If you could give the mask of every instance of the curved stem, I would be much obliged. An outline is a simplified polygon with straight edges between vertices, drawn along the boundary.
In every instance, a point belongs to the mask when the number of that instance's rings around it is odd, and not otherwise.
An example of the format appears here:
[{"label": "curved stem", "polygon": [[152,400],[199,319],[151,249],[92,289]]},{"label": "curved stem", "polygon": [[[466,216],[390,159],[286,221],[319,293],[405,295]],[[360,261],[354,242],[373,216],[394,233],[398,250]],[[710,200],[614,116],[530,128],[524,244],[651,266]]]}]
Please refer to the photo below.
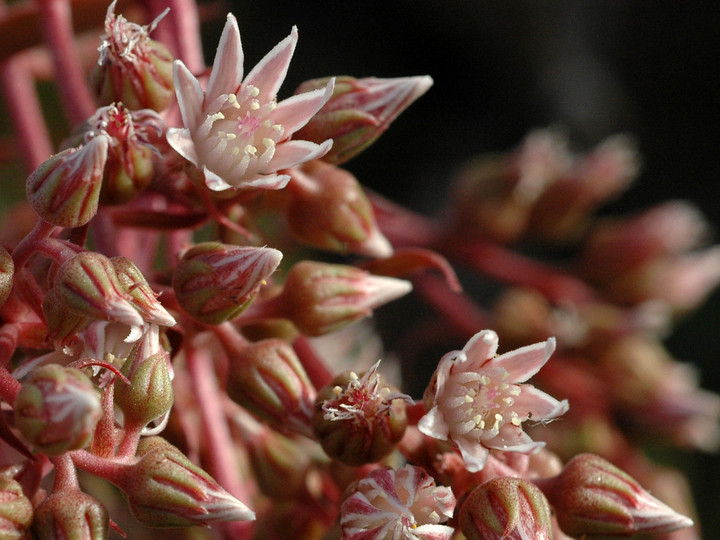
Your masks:
[{"label": "curved stem", "polygon": [[0,365],[0,398],[7,403],[14,403],[16,397],[21,388],[20,382],[14,378],[10,372],[4,367]]},{"label": "curved stem", "polygon": [[23,267],[32,254],[37,250],[36,243],[51,236],[57,227],[38,218],[34,228],[12,251],[12,256],[16,271]]},{"label": "curved stem", "polygon": [[73,125],[77,125],[83,122],[95,112],[96,106],[85,79],[85,75],[76,50],[73,30],[71,6],[68,0],[37,0],[41,15],[41,19],[47,43],[54,60],[56,79],[59,86],[64,107]]},{"label": "curved stem", "polygon": [[54,478],[53,491],[68,490],[79,490],[80,488],[74,463],[68,454],[63,454],[51,459],[55,467],[55,474]]}]

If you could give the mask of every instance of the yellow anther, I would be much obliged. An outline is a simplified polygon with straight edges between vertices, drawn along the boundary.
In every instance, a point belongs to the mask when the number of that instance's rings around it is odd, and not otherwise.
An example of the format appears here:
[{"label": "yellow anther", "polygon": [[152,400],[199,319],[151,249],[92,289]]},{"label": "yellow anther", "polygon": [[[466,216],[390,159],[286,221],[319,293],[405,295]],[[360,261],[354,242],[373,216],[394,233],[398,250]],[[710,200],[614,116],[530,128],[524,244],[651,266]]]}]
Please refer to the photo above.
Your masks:
[{"label": "yellow anther", "polygon": [[250,109],[253,110],[258,110],[260,107],[258,100],[254,99],[250,101]]},{"label": "yellow anther", "polygon": [[273,139],[269,138],[263,138],[263,145],[267,148],[269,148],[275,146],[275,142]]},{"label": "yellow anther", "polygon": [[336,396],[338,396],[342,394],[343,390],[340,386],[334,386],[332,390],[333,394]]},{"label": "yellow anther", "polygon": [[465,395],[464,398],[464,402],[466,403],[470,403],[474,402],[474,398],[468,395]]},{"label": "yellow anther", "polygon": [[250,144],[249,144],[245,146],[244,151],[246,154],[251,155],[255,155],[257,152],[257,148],[254,146]]}]

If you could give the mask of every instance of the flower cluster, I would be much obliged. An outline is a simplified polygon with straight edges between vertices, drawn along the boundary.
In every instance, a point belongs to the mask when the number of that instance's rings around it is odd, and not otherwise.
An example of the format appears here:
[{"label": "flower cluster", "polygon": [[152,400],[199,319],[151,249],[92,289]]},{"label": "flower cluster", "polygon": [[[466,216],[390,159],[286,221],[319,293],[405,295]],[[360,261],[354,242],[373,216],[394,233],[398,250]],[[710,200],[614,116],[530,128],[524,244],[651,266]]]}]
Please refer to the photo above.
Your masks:
[{"label": "flower cluster", "polygon": [[[512,154],[473,162],[461,171],[441,220],[420,216],[367,190],[344,165],[377,141],[403,111],[434,84],[430,76],[379,78],[329,77],[305,81],[290,98],[278,98],[299,39],[296,27],[246,74],[238,20],[228,14],[211,68],[203,69],[200,42],[188,32],[201,13],[192,2],[172,3],[172,11],[149,2],[150,23],[134,24],[109,5],[94,58],[79,58],[65,13],[42,1],[37,4],[49,41],[57,84],[74,125],[55,154],[38,156],[37,148],[51,147],[39,109],[24,107],[13,116],[28,165],[23,210],[32,215],[34,226],[10,216],[0,222],[0,509],[0,538],[108,538],[110,527],[131,538],[150,538],[147,527],[173,528],[153,538],[413,540],[562,538],[643,533],[698,532],[680,474],[653,463],[640,449],[641,435],[689,448],[714,449],[720,441],[720,397],[698,389],[693,371],[670,356],[659,341],[673,316],[696,308],[720,278],[719,248],[700,249],[706,227],[696,210],[683,203],[669,203],[637,216],[597,219],[594,211],[632,182],[639,163],[629,138],[613,137],[588,154],[574,157],[556,131],[538,131]],[[462,289],[453,264],[499,284],[494,306],[484,307]],[[422,308],[409,307],[389,325],[387,354],[369,319],[386,305],[412,293]],[[560,247],[574,259],[561,266],[524,248],[533,244]],[[17,92],[22,78],[3,77],[5,88]],[[125,500],[121,503],[101,482],[114,483]],[[436,358],[439,345],[465,346]],[[0,30],[13,22],[1,13]]]}]

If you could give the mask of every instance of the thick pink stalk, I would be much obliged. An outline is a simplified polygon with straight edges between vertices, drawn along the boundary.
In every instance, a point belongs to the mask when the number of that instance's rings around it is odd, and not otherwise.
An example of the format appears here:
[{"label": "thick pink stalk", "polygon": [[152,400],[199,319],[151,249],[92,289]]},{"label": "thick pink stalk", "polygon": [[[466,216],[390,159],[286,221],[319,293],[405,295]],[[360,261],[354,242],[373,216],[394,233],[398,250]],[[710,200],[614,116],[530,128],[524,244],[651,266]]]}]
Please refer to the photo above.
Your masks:
[{"label": "thick pink stalk", "polygon": [[86,81],[86,77],[76,50],[72,21],[71,5],[68,0],[38,0],[43,28],[48,46],[54,58],[56,77],[64,107],[73,125],[77,125],[83,122],[95,112],[96,106]]},{"label": "thick pink stalk", "polygon": [[53,149],[37,95],[34,78],[27,65],[27,54],[21,53],[7,60],[0,68],[0,74],[3,90],[14,128],[15,134],[14,140],[19,148],[28,171],[33,171],[53,153]]},{"label": "thick pink stalk", "polygon": [[0,366],[0,398],[7,403],[14,403],[16,395],[20,391],[21,385],[4,366]]},{"label": "thick pink stalk", "polygon": [[162,22],[154,32],[155,39],[163,42],[169,46],[177,59],[182,60],[192,73],[200,73],[205,67],[202,45],[200,37],[200,23],[197,4],[194,0],[148,0],[151,20],[160,15],[167,6],[171,8],[166,20]]},{"label": "thick pink stalk", "polygon": [[[225,416],[223,400],[214,371],[212,358],[206,347],[197,347],[193,342],[197,340],[197,336],[186,336],[185,353],[190,379],[203,422],[205,445],[208,456],[207,463],[210,474],[230,493],[242,501],[248,501],[250,496],[240,480],[240,473],[233,450],[234,444]],[[223,524],[228,536],[240,540],[252,538],[252,522],[236,522]]]},{"label": "thick pink stalk", "polygon": [[75,466],[69,454],[66,453],[51,459],[55,467],[55,473],[54,478],[53,491],[65,490],[69,489],[75,491],[80,489]]},{"label": "thick pink stalk", "polygon": [[320,389],[331,382],[334,375],[323,360],[316,354],[306,337],[302,336],[298,336],[293,343],[293,347],[310,380],[315,388]]}]

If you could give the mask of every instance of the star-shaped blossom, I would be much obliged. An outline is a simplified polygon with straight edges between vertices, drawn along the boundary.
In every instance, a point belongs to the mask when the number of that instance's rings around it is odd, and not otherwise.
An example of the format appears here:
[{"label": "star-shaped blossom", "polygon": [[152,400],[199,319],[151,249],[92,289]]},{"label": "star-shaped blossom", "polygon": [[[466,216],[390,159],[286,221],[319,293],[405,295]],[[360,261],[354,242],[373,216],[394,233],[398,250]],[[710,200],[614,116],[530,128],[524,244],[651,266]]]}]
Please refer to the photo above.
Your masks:
[{"label": "star-shaped blossom", "polygon": [[324,156],[332,147],[332,140],[326,140],[321,144],[300,140],[291,140],[292,135],[307,123],[332,95],[335,80],[330,80],[325,87],[293,96],[278,103],[277,92],[284,79],[297,42],[297,29],[293,27],[291,34],[279,43],[243,78],[243,53],[237,21],[230,13],[223,31],[206,90],[181,61],[175,61],[174,75],[175,87],[184,127],[168,129],[167,140],[178,153],[203,171],[207,187],[214,191],[224,191],[235,188],[282,189],[291,177],[278,171]]},{"label": "star-shaped blossom", "polygon": [[537,451],[544,446],[544,442],[535,442],[523,431],[522,423],[528,420],[542,422],[564,414],[568,409],[567,400],[559,401],[529,384],[522,384],[535,374],[547,361],[556,348],[554,338],[497,356],[498,336],[494,331],[484,330],[474,335],[461,351],[450,352],[442,358],[424,397],[427,413],[418,424],[420,431],[429,436],[453,442],[461,452],[467,471],[476,472],[483,468],[490,449],[528,453]]},{"label": "star-shaped blossom", "polygon": [[434,479],[419,467],[408,465],[396,470],[387,467],[373,470],[368,476],[360,480],[349,496],[342,504],[340,521],[343,540],[449,540],[453,534],[453,527],[441,524],[452,516],[456,501],[451,489],[443,486],[436,486]]}]

